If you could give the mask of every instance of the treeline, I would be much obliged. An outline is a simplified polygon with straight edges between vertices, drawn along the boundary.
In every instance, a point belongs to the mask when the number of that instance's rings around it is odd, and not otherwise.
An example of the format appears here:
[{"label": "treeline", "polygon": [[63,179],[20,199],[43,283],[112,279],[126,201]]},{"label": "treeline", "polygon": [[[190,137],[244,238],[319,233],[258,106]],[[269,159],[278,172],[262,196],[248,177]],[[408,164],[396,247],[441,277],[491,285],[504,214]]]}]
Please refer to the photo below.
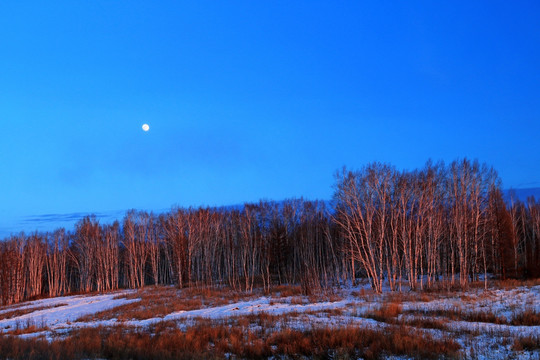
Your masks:
[{"label": "treeline", "polygon": [[439,284],[463,286],[478,279],[480,274],[522,278],[540,276],[540,202],[505,202],[500,189],[500,182],[494,170],[475,161],[461,160],[448,165],[428,163],[422,170],[400,171],[389,165],[373,163],[358,171],[343,170],[336,175],[335,193],[331,206],[324,202],[297,199],[280,202],[263,201],[236,208],[220,208],[176,209],[161,215],[138,211],[129,211],[121,222],[102,225],[91,215],[78,222],[73,232],[60,229],[50,233],[19,234],[0,242],[0,301],[3,305],[44,296],[57,296],[71,293],[114,290],[120,288],[136,288],[156,284],[173,284],[179,287],[225,285],[237,290],[250,291],[259,285],[265,289],[282,284],[300,284],[306,293],[364,277],[369,278],[374,289],[380,292],[384,282],[393,290],[400,290],[404,281],[412,288],[421,289]]},{"label": "treeline", "polygon": [[340,253],[342,239],[335,232],[325,202],[296,199],[278,203],[265,201],[255,204],[246,204],[239,209],[213,208],[177,209],[165,214],[155,215],[147,212],[131,211],[126,214],[121,224],[102,225],[93,217],[87,217],[78,222],[73,232],[67,232],[63,229],[50,233],[21,234],[5,240],[0,244],[0,293],[2,305],[43,296],[54,296],[77,292],[105,291],[121,288],[136,288],[156,284],[173,284],[181,287],[219,285],[227,285],[236,290],[251,291],[254,286],[262,286],[266,289],[273,285],[302,283],[307,291],[327,286],[347,277],[347,268]]}]

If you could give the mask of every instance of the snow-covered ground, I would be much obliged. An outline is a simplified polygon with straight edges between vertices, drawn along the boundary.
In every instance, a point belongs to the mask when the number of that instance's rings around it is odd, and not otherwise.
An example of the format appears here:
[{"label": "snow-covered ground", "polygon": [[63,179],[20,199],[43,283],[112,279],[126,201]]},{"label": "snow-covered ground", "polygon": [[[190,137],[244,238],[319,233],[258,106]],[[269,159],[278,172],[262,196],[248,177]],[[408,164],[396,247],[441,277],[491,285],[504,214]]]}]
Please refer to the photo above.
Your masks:
[{"label": "snow-covered ground", "polygon": [[[532,287],[519,287],[509,290],[479,290],[456,294],[448,297],[434,300],[427,302],[409,302],[403,303],[403,311],[424,312],[450,311],[463,312],[467,314],[482,313],[489,313],[494,315],[502,320],[510,321],[524,312],[529,311],[540,313],[540,286],[534,286]],[[449,327],[457,331],[464,330],[494,334],[500,333],[505,334],[512,333],[518,336],[540,336],[540,322],[534,326],[516,326],[484,322],[460,321],[451,321]]]},{"label": "snow-covered ground", "polygon": [[[415,326],[435,337],[450,336],[462,346],[465,355],[474,353],[475,358],[486,358],[503,359],[509,357],[528,359],[540,359],[537,350],[527,351],[512,351],[513,340],[523,337],[540,337],[540,324],[511,326],[511,320],[525,311],[540,313],[540,286],[522,286],[509,289],[472,290],[465,292],[430,294],[407,292],[401,296],[388,293],[377,295],[370,293],[366,296],[361,288],[339,289],[339,295],[326,299],[297,296],[280,297],[275,295],[254,297],[217,306],[203,305],[196,309],[183,311],[172,311],[168,314],[142,319],[121,320],[97,316],[98,320],[88,321],[88,315],[97,314],[103,311],[140,301],[136,291],[121,291],[102,295],[70,296],[34,301],[0,309],[0,318],[10,316],[0,320],[0,332],[26,337],[43,336],[50,340],[57,336],[67,336],[71,330],[83,327],[118,325],[150,330],[153,325],[164,321],[177,323],[179,328],[183,328],[201,319],[220,321],[262,313],[279,316],[284,320],[279,325],[303,329],[319,326],[329,327],[352,326],[382,327],[395,325],[412,326],[411,320],[426,319],[439,320],[442,326],[438,328]],[[397,304],[399,310],[395,318],[381,319],[373,315],[385,304]],[[497,317],[497,322],[472,322],[466,314],[488,313]],[[449,311],[456,316],[446,316]]]},{"label": "snow-covered ground", "polygon": [[89,315],[126,304],[137,301],[137,299],[126,299],[121,296],[128,295],[134,291],[123,291],[104,295],[74,296],[69,296],[38,300],[29,302],[23,303],[18,306],[10,306],[0,310],[0,317],[4,317],[10,313],[15,312],[22,312],[22,314],[8,317],[0,320],[0,328],[5,333],[17,329],[23,329],[26,327],[32,326],[38,329],[47,328],[54,329],[71,327],[70,325],[82,316]]}]

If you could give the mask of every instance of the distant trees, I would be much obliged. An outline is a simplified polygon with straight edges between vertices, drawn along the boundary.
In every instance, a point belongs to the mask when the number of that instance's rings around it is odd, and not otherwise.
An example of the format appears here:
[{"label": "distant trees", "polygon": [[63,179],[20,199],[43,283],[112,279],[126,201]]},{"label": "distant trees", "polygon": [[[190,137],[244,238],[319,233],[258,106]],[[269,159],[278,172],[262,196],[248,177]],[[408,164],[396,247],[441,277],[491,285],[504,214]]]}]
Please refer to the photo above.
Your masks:
[{"label": "distant trees", "polygon": [[73,232],[60,229],[52,233],[19,234],[0,242],[0,304],[9,304],[45,295],[57,296],[73,292],[107,291],[119,288],[138,288],[152,284],[173,284],[179,287],[226,285],[238,290],[251,291],[258,285],[265,289],[282,284],[300,284],[305,293],[364,277],[368,277],[375,291],[382,292],[384,283],[392,290],[400,290],[404,282],[414,289],[428,288],[438,284],[463,287],[489,273],[503,277],[540,277],[540,203],[534,200],[505,202],[496,173],[486,165],[464,159],[450,164],[428,162],[424,168],[413,171],[399,171],[391,165],[376,163],[369,164],[358,171],[343,170],[337,174],[333,205],[324,202],[293,199],[280,202],[263,201],[234,208],[178,208],[159,215],[136,210],[128,211],[121,223],[100,224],[94,216],[86,217],[77,223]]}]

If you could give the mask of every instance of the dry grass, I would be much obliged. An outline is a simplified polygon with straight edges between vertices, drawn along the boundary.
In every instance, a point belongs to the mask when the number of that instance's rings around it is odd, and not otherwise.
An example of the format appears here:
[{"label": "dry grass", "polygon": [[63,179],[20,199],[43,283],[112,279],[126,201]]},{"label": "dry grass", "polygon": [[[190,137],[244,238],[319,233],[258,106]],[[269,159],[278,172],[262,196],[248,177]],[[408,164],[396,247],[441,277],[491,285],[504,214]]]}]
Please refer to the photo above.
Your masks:
[{"label": "dry grass", "polygon": [[540,336],[529,336],[527,337],[520,337],[515,339],[512,348],[515,351],[521,351],[525,350],[530,351],[539,351],[540,349]]},{"label": "dry grass", "polygon": [[302,289],[300,285],[277,285],[279,286],[274,286],[270,288],[269,293],[272,297],[283,297],[302,296],[303,294]]},{"label": "dry grass", "polygon": [[301,286],[297,285],[280,285],[271,287],[268,293],[271,297],[270,304],[280,303],[279,299],[290,298],[290,303],[294,305],[304,305],[309,303],[324,302],[335,302],[343,300],[343,295],[333,289],[322,290],[316,294],[305,295],[302,290]]},{"label": "dry grass", "polygon": [[140,320],[164,316],[174,312],[194,310],[209,307],[225,305],[242,300],[246,300],[253,297],[254,295],[235,292],[229,289],[213,288],[193,288],[180,290],[173,287],[152,286],[141,289],[134,293],[127,295],[121,295],[116,298],[137,299],[141,300],[80,318],[76,321],[85,321],[104,320],[116,318],[121,321],[136,319],[134,320]]},{"label": "dry grass", "polygon": [[489,310],[484,310],[482,311],[476,311],[472,312],[468,311],[459,311],[456,315],[463,320],[469,322],[476,322],[498,324],[507,324],[508,322],[506,318],[500,316]]},{"label": "dry grass", "polygon": [[380,307],[374,310],[368,311],[364,316],[375,320],[380,322],[393,323],[395,322],[397,318],[402,312],[402,307],[401,303],[397,302],[386,302],[388,303],[383,303]]},{"label": "dry grass", "polygon": [[[315,321],[305,330],[289,329],[292,324],[309,324],[305,317],[316,315],[324,321],[353,311],[345,308],[275,315],[263,312],[245,316],[230,317],[221,320],[193,319],[186,321],[164,321],[156,323],[145,329],[121,327],[74,330],[71,335],[44,345],[40,340],[17,341],[0,336],[0,359],[61,359],[90,358],[139,359],[201,359],[224,358],[226,354],[232,358],[329,358],[340,359],[353,358],[376,359],[394,355],[415,358],[454,358],[462,355],[452,336],[473,336],[455,332],[448,327],[451,320],[528,326],[540,324],[540,314],[531,307],[507,319],[489,310],[467,311],[478,299],[492,296],[490,292],[455,294],[446,290],[423,292],[386,293],[381,296],[369,290],[360,290],[355,296],[370,298],[370,303],[360,302],[373,308],[361,316],[386,323],[384,330],[345,325],[338,329],[317,327],[320,322]],[[83,318],[86,321],[115,318],[123,320],[159,317],[181,310],[186,311],[251,299],[262,294],[261,288],[253,294],[237,292],[227,288],[203,288],[179,289],[172,287],[148,287],[121,297],[142,300]],[[270,302],[288,302],[301,305],[321,301],[338,301],[342,299],[340,294],[327,292],[319,295],[303,296],[301,286],[279,286],[272,289]],[[404,302],[427,302],[445,297],[456,300],[455,304],[470,303],[463,309],[460,305],[447,309],[425,309],[403,310]],[[513,351],[538,351],[540,340],[537,336],[519,338],[511,333],[504,336]],[[13,335],[44,330],[32,324],[13,330]],[[433,338],[426,329],[443,330],[443,335]],[[42,351],[43,356],[36,356],[32,348]]]},{"label": "dry grass", "polygon": [[16,329],[6,332],[6,334],[11,335],[18,335],[29,334],[48,330],[48,328],[44,327],[39,327],[35,325],[31,325],[27,326],[21,327],[16,327]]},{"label": "dry grass", "polygon": [[382,330],[363,329],[354,327],[346,327],[338,329],[322,328],[302,331],[289,329],[280,330],[264,327],[255,330],[251,327],[231,326],[218,322],[203,321],[181,332],[171,324],[154,328],[155,332],[151,333],[121,327],[111,328],[88,328],[75,331],[66,339],[49,342],[37,339],[24,340],[14,337],[0,336],[0,357],[14,359],[70,359],[93,358],[130,359],[204,359],[224,358],[226,353],[235,358],[249,359],[276,358],[290,359],[306,357],[313,358],[332,358],[339,359],[354,358],[377,359],[392,355],[405,355],[416,358],[434,359],[458,357],[460,348],[452,339],[436,339],[424,333],[398,327],[393,327]]},{"label": "dry grass", "polygon": [[312,294],[308,296],[308,301],[309,303],[322,302],[335,302],[340,301],[344,299],[343,294],[342,294],[338,292],[321,292],[323,293],[316,294]]},{"label": "dry grass", "polygon": [[400,303],[405,302],[428,302],[440,297],[440,294],[421,292],[412,291],[410,292],[390,292],[383,295],[385,301],[388,302]]},{"label": "dry grass", "polygon": [[540,285],[540,277],[535,279],[522,280],[514,279],[496,280],[491,283],[492,286],[499,289],[510,289],[518,287],[529,287],[536,286]]},{"label": "dry grass", "polygon": [[515,313],[509,323],[516,326],[540,326],[540,313],[531,308],[519,313]]},{"label": "dry grass", "polygon": [[306,299],[301,296],[295,296],[290,299],[290,304],[295,305],[303,305],[308,303],[308,299]]},{"label": "dry grass", "polygon": [[11,335],[20,335],[34,333],[48,330],[48,328],[44,322],[38,323],[31,319],[27,319],[24,321],[16,321],[15,328],[6,332],[6,334]]},{"label": "dry grass", "polygon": [[[382,304],[378,309],[369,311],[362,316],[373,319],[377,321],[400,326],[411,326],[420,329],[430,329],[447,330],[448,328],[447,324],[448,320],[435,317],[417,316],[413,316],[399,317],[404,312],[400,302],[390,302]],[[407,311],[406,314],[415,314],[411,311]]]},{"label": "dry grass", "polygon": [[485,323],[504,325],[523,326],[536,326],[540,325],[540,313],[539,313],[533,309],[527,309],[522,312],[516,312],[511,319],[507,319],[506,317],[500,316],[489,310],[475,311],[467,311],[457,307],[449,309],[426,309],[412,310],[405,312],[409,314],[415,314],[419,313],[426,317],[434,318],[441,317],[455,321],[461,321]]},{"label": "dry grass", "polygon": [[289,327],[291,320],[305,316],[306,313],[294,312],[295,311],[281,314],[272,314],[265,312],[261,312],[253,314],[228,318],[227,324],[233,327],[240,327],[246,329],[251,329],[256,328],[263,329],[267,332],[273,331],[277,329]]},{"label": "dry grass", "polygon": [[457,321],[478,322],[498,324],[507,324],[508,322],[506,318],[497,315],[489,310],[485,310],[477,312],[472,312],[464,310],[458,307],[452,307],[454,308],[442,309],[422,309],[410,310],[405,313],[410,314],[420,314],[426,317],[442,317],[450,320]]},{"label": "dry grass", "polygon": [[161,317],[176,311],[197,309],[202,307],[202,299],[186,298],[181,296],[181,292],[174,288],[170,287],[152,287],[143,289],[127,296],[120,296],[117,298],[137,299],[141,300],[126,304],[110,309],[81,317],[76,321],[87,321],[106,320],[115,318],[121,321],[134,319],[141,320],[156,317]]},{"label": "dry grass", "polygon": [[328,308],[330,309],[326,309],[319,311],[314,311],[311,313],[316,314],[321,314],[321,313],[325,314],[329,316],[342,316],[344,313],[344,309],[340,308]]}]

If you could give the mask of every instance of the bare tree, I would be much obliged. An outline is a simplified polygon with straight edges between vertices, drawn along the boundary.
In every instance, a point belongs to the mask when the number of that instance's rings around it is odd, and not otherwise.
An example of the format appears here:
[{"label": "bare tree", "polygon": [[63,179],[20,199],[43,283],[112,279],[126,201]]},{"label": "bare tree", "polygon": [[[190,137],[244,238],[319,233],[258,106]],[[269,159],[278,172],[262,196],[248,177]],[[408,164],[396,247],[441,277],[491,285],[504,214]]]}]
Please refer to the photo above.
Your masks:
[{"label": "bare tree", "polygon": [[174,274],[176,284],[182,288],[187,283],[188,279],[187,242],[188,244],[186,230],[187,226],[186,215],[184,211],[180,209],[176,209],[166,216],[161,217],[161,224],[167,245],[170,262],[170,272]]},{"label": "bare tree", "polygon": [[26,271],[27,278],[26,287],[26,296],[31,298],[41,294],[43,282],[43,273],[45,261],[45,245],[42,238],[38,233],[34,233],[28,238],[25,249]]},{"label": "bare tree", "polygon": [[145,212],[128,211],[124,219],[124,232],[123,243],[126,250],[126,261],[129,287],[134,288],[142,288],[145,284],[145,267],[147,256],[147,240],[149,225],[149,215]]},{"label": "bare tree", "polygon": [[120,268],[119,263],[120,258],[119,253],[120,234],[119,231],[120,226],[117,220],[111,225],[104,226],[102,230],[103,234],[102,239],[103,242],[100,247],[100,255],[103,271],[104,280],[105,290],[113,290],[119,288],[119,272]]},{"label": "bare tree", "polygon": [[353,173],[344,169],[342,173],[337,175],[338,181],[335,196],[337,203],[335,220],[344,232],[350,244],[349,248],[352,258],[360,263],[370,279],[373,289],[377,292],[382,292],[385,242],[385,232],[387,209],[389,205],[389,196],[392,178],[395,172],[391,167],[375,163],[369,165],[358,172]]},{"label": "bare tree", "polygon": [[67,238],[64,229],[58,229],[48,237],[46,267],[47,272],[48,292],[49,296],[53,297],[65,294],[67,290],[67,268],[68,246]]}]

